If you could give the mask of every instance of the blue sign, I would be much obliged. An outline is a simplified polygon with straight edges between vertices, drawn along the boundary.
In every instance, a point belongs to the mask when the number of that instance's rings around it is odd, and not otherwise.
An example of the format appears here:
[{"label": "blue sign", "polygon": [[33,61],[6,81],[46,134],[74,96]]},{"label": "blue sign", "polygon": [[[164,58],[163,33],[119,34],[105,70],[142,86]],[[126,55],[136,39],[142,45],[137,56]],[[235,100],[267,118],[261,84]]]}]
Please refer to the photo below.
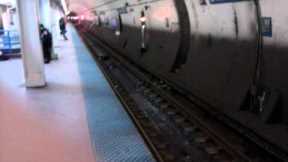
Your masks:
[{"label": "blue sign", "polygon": [[[219,3],[232,3],[232,2],[240,2],[240,1],[245,1],[245,0],[210,0],[210,4],[219,4]],[[248,1],[246,0],[246,1]]]},{"label": "blue sign", "polygon": [[117,10],[119,14],[124,14],[128,13],[127,7],[120,7],[122,8],[118,8]]},{"label": "blue sign", "polygon": [[272,37],[273,34],[272,17],[262,17],[261,20],[262,36],[271,37]]}]

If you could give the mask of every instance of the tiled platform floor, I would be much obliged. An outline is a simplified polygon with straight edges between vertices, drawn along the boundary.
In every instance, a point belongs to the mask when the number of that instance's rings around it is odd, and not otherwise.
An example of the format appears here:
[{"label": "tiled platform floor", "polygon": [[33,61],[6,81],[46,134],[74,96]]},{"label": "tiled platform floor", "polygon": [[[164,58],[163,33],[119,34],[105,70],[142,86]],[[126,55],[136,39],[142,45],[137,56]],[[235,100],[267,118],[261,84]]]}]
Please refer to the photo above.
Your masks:
[{"label": "tiled platform floor", "polygon": [[24,80],[21,60],[17,59],[0,62],[0,162],[119,162],[153,162],[154,160],[139,134],[114,94],[84,45],[73,27],[69,26],[69,41],[65,41],[59,40],[56,51],[59,55],[59,59],[46,66],[46,74],[48,86],[42,89],[26,89],[24,86]]}]

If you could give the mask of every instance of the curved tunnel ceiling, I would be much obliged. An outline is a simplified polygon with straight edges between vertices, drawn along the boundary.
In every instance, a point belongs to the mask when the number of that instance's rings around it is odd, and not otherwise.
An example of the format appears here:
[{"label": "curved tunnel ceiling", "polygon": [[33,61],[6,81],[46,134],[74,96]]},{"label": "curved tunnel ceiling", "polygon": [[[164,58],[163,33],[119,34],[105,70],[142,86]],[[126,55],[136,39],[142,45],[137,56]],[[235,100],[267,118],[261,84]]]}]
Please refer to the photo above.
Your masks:
[{"label": "curved tunnel ceiling", "polygon": [[91,1],[94,1],[92,0],[83,0],[79,1],[75,0],[71,0],[71,3],[67,3],[68,9],[71,11],[78,12],[76,13],[81,13],[88,10],[88,9],[92,7],[90,6],[94,3],[90,4]]},{"label": "curved tunnel ceiling", "polygon": [[118,1],[116,0],[66,0],[67,8],[71,11],[77,12],[78,13],[82,13],[90,9],[95,7],[96,6],[112,1],[112,2],[114,1]]}]

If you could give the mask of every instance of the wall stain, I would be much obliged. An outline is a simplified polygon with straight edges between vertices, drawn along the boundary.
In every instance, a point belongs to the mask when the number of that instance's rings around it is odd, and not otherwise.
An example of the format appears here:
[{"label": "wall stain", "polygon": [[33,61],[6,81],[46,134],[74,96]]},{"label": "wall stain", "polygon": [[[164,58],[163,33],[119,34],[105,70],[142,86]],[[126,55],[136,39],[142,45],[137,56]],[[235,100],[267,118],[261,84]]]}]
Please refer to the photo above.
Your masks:
[{"label": "wall stain", "polygon": [[235,30],[236,39],[238,39],[239,35],[239,24],[237,12],[234,6],[233,7],[234,20]]}]

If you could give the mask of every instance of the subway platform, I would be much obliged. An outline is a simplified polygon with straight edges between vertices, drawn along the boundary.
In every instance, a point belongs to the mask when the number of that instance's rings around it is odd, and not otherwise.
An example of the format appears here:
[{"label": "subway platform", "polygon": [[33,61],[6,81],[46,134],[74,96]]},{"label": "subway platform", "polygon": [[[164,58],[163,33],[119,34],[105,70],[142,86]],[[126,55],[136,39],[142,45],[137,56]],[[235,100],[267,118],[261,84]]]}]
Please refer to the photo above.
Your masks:
[{"label": "subway platform", "polygon": [[115,95],[74,28],[69,25],[68,32],[69,41],[64,41],[58,38],[56,52],[59,55],[59,59],[45,66],[47,87],[36,89],[26,89],[24,85],[24,78],[23,74],[22,63],[20,59],[13,59],[8,61],[0,62],[0,162],[155,162],[154,158],[129,117]]}]

